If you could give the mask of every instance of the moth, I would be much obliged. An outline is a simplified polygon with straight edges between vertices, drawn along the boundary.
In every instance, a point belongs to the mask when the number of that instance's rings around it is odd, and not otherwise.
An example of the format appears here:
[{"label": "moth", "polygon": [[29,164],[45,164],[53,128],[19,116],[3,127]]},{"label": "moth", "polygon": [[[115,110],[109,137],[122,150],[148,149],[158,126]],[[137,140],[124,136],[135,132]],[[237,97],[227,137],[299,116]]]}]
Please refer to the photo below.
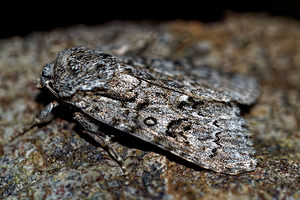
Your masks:
[{"label": "moth", "polygon": [[[258,97],[258,84],[255,79],[233,74],[228,74],[209,67],[194,67],[186,61],[170,61],[158,58],[154,59],[149,58],[115,57],[99,50],[95,50],[84,47],[75,47],[60,51],[54,62],[44,66],[40,80],[42,87],[47,89],[56,97],[56,101],[51,103],[43,109],[36,122],[45,119],[57,105],[67,106],[74,110],[74,119],[80,123],[88,134],[103,146],[107,146],[111,136],[102,132],[101,128],[104,124],[157,146],[201,167],[222,173],[234,175],[242,172],[254,170],[256,166],[255,152],[251,135],[247,128],[247,123],[240,115],[238,104],[251,105]],[[109,152],[121,162],[120,156],[111,148]]]}]

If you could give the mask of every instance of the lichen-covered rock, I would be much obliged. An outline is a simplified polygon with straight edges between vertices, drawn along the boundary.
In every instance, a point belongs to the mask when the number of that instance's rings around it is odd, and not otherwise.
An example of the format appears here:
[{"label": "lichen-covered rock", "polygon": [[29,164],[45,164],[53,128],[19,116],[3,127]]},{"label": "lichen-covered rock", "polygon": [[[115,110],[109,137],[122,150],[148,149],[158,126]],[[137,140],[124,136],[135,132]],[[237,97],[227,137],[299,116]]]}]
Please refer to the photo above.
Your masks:
[{"label": "lichen-covered rock", "polygon": [[[177,21],[158,24],[113,22],[95,27],[86,27],[80,26],[41,33],[34,33],[24,38],[16,37],[0,41],[0,197],[10,199],[30,198],[37,199],[47,198],[76,199],[109,199],[114,198],[129,199],[146,198],[169,199],[180,198],[193,199],[286,199],[300,199],[300,101],[300,53],[298,49],[300,42],[300,23],[296,21],[259,15],[234,15],[222,21],[211,25],[192,21]],[[260,80],[261,88],[261,95],[256,104],[251,107],[242,108],[253,136],[258,164],[255,171],[233,176],[220,174],[197,167],[145,144],[134,141],[115,141],[114,147],[123,159],[129,171],[128,181],[125,179],[120,168],[113,159],[90,138],[83,134],[71,118],[71,114],[64,111],[57,111],[55,120],[43,126],[37,127],[12,141],[11,138],[37,115],[40,109],[51,100],[47,95],[35,89],[34,80],[39,77],[43,66],[53,60],[58,51],[71,46],[85,46],[102,49],[114,55],[132,55],[173,59],[188,58],[196,65],[207,65],[231,72],[254,76]]]}]

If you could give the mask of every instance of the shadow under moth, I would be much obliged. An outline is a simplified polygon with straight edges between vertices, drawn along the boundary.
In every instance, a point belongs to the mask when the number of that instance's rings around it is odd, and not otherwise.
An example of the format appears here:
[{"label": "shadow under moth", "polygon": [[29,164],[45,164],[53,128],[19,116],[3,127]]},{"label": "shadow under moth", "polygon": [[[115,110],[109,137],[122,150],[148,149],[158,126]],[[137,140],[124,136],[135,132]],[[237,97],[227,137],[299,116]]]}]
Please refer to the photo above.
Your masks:
[{"label": "shadow under moth", "polygon": [[[101,131],[101,124],[106,124],[121,131],[125,134],[130,134],[145,141],[153,144],[201,167],[218,172],[235,175],[242,172],[254,170],[256,165],[256,160],[253,156],[255,152],[246,121],[240,115],[240,110],[237,104],[251,105],[258,97],[258,85],[255,79],[233,74],[228,74],[209,67],[194,67],[186,61],[171,61],[160,59],[122,57],[118,58],[97,50],[81,47],[75,47],[60,51],[54,62],[44,66],[41,77],[41,87],[48,89],[57,99],[44,108],[36,121],[36,124],[46,118],[57,105],[65,105],[74,109],[74,119],[82,125],[86,133],[93,137],[101,146],[109,146],[111,136]],[[113,149],[109,148],[111,154],[117,161],[121,162],[120,158]]]}]

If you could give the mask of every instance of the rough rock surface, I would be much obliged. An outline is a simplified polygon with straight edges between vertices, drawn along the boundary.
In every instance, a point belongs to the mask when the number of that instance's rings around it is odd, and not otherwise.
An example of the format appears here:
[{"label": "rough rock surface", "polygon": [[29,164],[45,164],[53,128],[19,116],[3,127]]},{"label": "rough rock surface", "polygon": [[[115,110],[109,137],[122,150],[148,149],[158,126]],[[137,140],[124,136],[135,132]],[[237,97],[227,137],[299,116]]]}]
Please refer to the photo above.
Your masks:
[{"label": "rough rock surface", "polygon": [[[277,18],[261,15],[233,15],[217,23],[208,24],[192,21],[176,21],[158,24],[152,23],[115,22],[93,27],[79,26],[45,32],[34,33],[24,38],[16,37],[0,41],[0,198],[15,199],[119,199],[140,199],[144,198],[163,199],[300,199],[300,50],[300,23],[289,19]],[[55,119],[49,123],[31,130],[24,135],[11,140],[16,133],[32,121],[42,107],[51,100],[47,95],[35,88],[34,80],[39,77],[43,66],[53,60],[59,50],[73,46],[86,46],[105,50],[115,55],[132,55],[152,57],[163,57],[171,59],[189,58],[197,65],[207,65],[227,71],[254,76],[260,80],[261,96],[253,106],[242,108],[254,140],[258,165],[255,171],[234,176],[221,174],[206,170],[159,151],[138,140],[124,138],[113,144],[124,160],[130,173],[127,184],[120,168],[103,149],[83,133],[71,118],[71,113],[64,110],[57,110]]]}]

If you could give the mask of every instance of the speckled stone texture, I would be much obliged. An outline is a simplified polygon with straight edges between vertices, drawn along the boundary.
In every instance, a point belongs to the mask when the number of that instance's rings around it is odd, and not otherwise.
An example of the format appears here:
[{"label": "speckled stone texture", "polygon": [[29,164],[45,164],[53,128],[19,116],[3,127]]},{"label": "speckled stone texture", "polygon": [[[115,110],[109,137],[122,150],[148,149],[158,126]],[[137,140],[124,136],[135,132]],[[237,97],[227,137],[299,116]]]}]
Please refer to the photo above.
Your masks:
[{"label": "speckled stone texture", "polygon": [[[175,21],[161,24],[149,23],[114,22],[94,27],[79,26],[47,32],[34,33],[24,38],[16,37],[0,41],[0,198],[13,199],[140,199],[148,198],[157,199],[300,199],[300,63],[300,23],[290,19],[276,18],[263,15],[231,15],[218,23],[208,24],[192,21]],[[49,94],[35,89],[34,80],[40,77],[42,67],[53,60],[58,51],[71,46],[85,46],[102,49],[114,55],[131,55],[174,59],[187,58],[191,60],[197,65],[207,65],[227,71],[258,77],[261,87],[261,95],[257,102],[250,107],[242,107],[244,117],[248,121],[254,140],[258,165],[255,171],[234,176],[216,173],[193,165],[134,138],[117,138],[113,145],[123,159],[129,173],[127,184],[119,166],[99,145],[83,133],[76,123],[71,119],[72,113],[64,109],[56,110],[54,121],[39,127],[35,127],[25,134],[12,140],[14,135],[33,120],[41,108],[51,101]]]}]

